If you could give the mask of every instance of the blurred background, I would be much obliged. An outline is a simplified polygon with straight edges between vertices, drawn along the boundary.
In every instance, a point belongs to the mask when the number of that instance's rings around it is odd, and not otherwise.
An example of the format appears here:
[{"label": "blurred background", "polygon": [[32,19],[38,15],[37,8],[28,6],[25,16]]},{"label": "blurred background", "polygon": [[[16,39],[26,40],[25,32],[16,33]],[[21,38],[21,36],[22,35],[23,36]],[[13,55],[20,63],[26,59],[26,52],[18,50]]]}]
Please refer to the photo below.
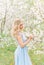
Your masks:
[{"label": "blurred background", "polygon": [[36,37],[35,36],[34,40],[32,40],[29,44],[28,46],[27,44],[28,50],[28,54],[29,54],[33,65],[44,65],[44,0],[0,0],[0,65],[14,65],[14,53],[17,47],[17,42],[16,42],[14,37],[11,36],[11,33],[12,23],[18,18],[22,20],[25,26],[24,32],[27,37],[30,33],[31,33],[35,35]]}]

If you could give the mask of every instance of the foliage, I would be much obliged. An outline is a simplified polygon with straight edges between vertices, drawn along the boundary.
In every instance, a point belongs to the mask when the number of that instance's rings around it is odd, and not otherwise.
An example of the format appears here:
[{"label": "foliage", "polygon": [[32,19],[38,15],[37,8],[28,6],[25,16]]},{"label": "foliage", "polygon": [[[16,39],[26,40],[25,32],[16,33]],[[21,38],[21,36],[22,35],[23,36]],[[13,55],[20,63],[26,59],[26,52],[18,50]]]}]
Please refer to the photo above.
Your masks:
[{"label": "foliage", "polygon": [[0,0],[0,57],[1,61],[0,59],[0,65],[13,65],[14,63],[14,58],[13,60],[14,56],[14,53],[17,47],[17,41],[16,43],[15,38],[11,37],[10,32],[11,34],[12,23],[18,18],[22,20],[25,26],[24,32],[26,35],[28,37],[30,33],[34,34],[35,38],[34,36],[34,40],[32,40],[28,46],[29,50],[29,54],[31,58],[33,65],[44,65],[44,0],[36,0],[38,1],[34,0]]}]

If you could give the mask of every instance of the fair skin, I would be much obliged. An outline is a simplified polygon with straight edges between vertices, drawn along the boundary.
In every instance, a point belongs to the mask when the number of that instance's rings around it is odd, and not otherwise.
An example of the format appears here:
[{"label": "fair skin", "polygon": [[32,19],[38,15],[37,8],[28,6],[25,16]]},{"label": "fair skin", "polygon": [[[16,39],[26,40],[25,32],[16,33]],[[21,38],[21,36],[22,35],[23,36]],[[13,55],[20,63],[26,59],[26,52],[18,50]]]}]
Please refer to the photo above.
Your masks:
[{"label": "fair skin", "polygon": [[20,34],[19,36],[19,31],[20,33],[23,28],[24,28],[23,23],[20,23],[18,26],[18,30],[16,34],[16,39],[18,40],[19,44],[22,48],[26,46],[31,40],[32,38],[33,40],[33,36],[32,35],[30,36],[29,37],[24,43]]}]

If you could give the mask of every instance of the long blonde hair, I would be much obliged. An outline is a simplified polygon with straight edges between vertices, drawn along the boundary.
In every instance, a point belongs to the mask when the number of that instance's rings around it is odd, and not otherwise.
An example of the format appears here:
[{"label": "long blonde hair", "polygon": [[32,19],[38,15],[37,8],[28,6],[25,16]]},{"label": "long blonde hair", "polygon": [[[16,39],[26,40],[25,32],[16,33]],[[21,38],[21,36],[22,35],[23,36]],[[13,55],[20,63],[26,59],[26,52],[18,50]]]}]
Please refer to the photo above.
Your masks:
[{"label": "long blonde hair", "polygon": [[19,20],[14,21],[12,25],[11,34],[13,36],[17,35],[16,34],[17,29],[18,31],[18,26],[21,22],[21,20],[17,19]]}]

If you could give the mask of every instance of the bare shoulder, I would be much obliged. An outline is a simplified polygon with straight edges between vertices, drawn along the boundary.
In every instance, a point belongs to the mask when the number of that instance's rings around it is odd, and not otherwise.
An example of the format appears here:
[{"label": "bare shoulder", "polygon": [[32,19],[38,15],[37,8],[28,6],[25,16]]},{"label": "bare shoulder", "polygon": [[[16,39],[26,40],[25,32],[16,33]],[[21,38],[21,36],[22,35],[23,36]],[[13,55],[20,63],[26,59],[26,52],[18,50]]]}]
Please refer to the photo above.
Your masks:
[{"label": "bare shoulder", "polygon": [[21,39],[21,35],[19,34],[18,33],[15,37],[18,39]]}]

